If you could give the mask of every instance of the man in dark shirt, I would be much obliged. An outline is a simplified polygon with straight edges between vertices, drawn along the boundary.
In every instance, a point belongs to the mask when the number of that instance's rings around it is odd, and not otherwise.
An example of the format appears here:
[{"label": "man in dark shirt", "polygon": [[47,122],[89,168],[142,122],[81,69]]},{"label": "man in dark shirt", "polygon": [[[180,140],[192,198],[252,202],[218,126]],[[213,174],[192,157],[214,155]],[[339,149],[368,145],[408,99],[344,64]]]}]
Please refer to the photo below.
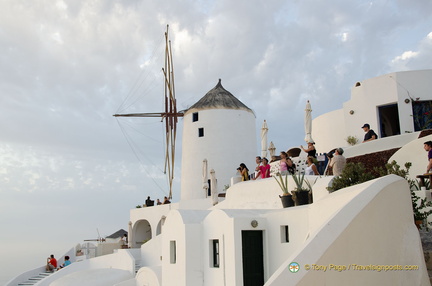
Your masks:
[{"label": "man in dark shirt", "polygon": [[377,134],[371,129],[369,124],[364,124],[362,127],[363,129],[366,133],[364,137],[364,139],[363,143],[374,140],[378,138]]},{"label": "man in dark shirt", "polygon": [[426,141],[428,142],[424,142],[424,148],[428,153],[428,163],[426,173],[430,173],[430,172],[432,168],[432,141]]}]

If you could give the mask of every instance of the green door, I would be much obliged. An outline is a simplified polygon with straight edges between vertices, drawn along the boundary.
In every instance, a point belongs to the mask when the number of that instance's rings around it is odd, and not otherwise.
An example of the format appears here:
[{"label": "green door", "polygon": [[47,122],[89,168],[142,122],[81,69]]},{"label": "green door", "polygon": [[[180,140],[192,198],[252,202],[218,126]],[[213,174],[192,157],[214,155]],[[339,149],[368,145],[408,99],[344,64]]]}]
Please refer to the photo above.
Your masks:
[{"label": "green door", "polygon": [[243,274],[243,286],[262,286],[264,283],[264,277],[263,254],[263,235],[262,231],[242,231],[242,252]]}]

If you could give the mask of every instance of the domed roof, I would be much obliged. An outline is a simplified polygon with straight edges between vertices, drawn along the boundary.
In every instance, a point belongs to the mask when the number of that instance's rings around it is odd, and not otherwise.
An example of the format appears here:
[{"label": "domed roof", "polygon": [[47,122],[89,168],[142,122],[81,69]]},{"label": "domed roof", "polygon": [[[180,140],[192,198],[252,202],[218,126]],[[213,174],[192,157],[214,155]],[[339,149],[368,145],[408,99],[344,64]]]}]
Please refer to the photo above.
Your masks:
[{"label": "domed roof", "polygon": [[220,78],[218,84],[212,89],[203,97],[197,102],[188,109],[186,113],[200,111],[198,110],[215,109],[240,109],[248,111],[253,113],[254,112],[250,109],[222,86]]}]

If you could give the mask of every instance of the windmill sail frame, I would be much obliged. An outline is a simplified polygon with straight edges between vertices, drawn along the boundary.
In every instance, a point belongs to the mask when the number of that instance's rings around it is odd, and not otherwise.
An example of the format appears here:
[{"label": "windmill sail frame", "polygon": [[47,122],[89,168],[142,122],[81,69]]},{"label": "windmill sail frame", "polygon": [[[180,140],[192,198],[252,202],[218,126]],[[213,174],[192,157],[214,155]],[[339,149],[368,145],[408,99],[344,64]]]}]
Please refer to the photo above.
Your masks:
[{"label": "windmill sail frame", "polygon": [[178,117],[183,117],[183,113],[177,111],[175,92],[174,75],[171,42],[169,38],[169,24],[167,27],[165,34],[165,56],[164,67],[162,71],[164,75],[164,104],[165,110],[164,112],[142,113],[118,114],[114,114],[115,117],[161,117],[163,122],[165,120],[165,141],[166,145],[165,154],[164,173],[167,174],[169,183],[169,199],[172,199],[172,188],[174,177],[175,151]]}]

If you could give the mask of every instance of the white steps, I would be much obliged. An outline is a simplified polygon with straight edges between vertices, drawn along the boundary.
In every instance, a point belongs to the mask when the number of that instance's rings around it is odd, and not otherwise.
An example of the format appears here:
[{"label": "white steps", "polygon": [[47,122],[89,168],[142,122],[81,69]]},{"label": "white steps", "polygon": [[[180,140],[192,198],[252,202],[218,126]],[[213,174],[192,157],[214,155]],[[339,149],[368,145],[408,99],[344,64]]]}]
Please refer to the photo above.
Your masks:
[{"label": "white steps", "polygon": [[30,278],[26,281],[18,283],[17,285],[19,286],[30,285],[34,285],[36,284],[45,278],[54,273],[52,272],[43,272],[45,273],[40,273],[37,275]]}]

